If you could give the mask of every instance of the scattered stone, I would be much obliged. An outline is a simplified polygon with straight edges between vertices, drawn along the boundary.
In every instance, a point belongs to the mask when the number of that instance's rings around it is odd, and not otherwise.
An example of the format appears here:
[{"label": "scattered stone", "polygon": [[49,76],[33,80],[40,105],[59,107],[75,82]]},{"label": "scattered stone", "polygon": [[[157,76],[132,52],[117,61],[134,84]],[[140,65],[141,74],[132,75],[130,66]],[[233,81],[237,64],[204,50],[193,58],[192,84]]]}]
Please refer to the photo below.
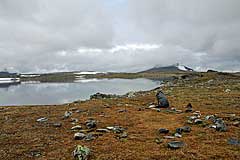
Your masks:
[{"label": "scattered stone", "polygon": [[181,133],[183,132],[183,129],[181,128],[176,128],[176,133],[182,134]]},{"label": "scattered stone", "polygon": [[192,121],[198,118],[199,117],[194,116],[190,116],[189,119],[190,120]]},{"label": "scattered stone", "polygon": [[176,149],[181,148],[185,145],[184,142],[178,141],[173,141],[168,143],[168,147],[172,149]]},{"label": "scattered stone", "polygon": [[215,118],[215,116],[213,115],[207,115],[205,118],[205,120],[214,120]]},{"label": "scattered stone", "polygon": [[194,122],[194,124],[202,124],[204,122],[200,119],[195,119]]},{"label": "scattered stone", "polygon": [[236,122],[232,122],[232,124],[233,126],[237,126],[237,128],[240,124],[240,122],[238,121],[234,121]]},{"label": "scattered stone", "polygon": [[187,120],[188,125],[189,124],[193,124],[193,121],[189,120]]},{"label": "scattered stone", "polygon": [[209,128],[213,128],[216,129],[216,125],[210,125]]},{"label": "scattered stone", "polygon": [[73,155],[76,160],[88,160],[90,156],[90,152],[91,153],[89,148],[85,147],[86,146],[77,145],[77,146],[73,152]]},{"label": "scattered stone", "polygon": [[174,136],[178,138],[181,138],[183,136],[181,134],[177,133],[175,133]]},{"label": "scattered stone", "polygon": [[191,103],[189,103],[186,107],[187,109],[185,111],[186,113],[191,112],[193,111]]},{"label": "scattered stone", "polygon": [[156,109],[157,112],[161,112],[161,109],[159,108]]},{"label": "scattered stone", "polygon": [[126,130],[125,129],[119,126],[110,126],[112,127],[107,127],[107,129],[111,130],[115,133],[119,134],[120,133],[124,133],[122,132]]},{"label": "scattered stone", "polygon": [[63,119],[65,119],[69,118],[72,114],[72,112],[68,111],[67,110],[64,114]]},{"label": "scattered stone", "polygon": [[30,153],[32,157],[40,157],[41,156],[41,152],[36,150],[32,151]]},{"label": "scattered stone", "polygon": [[155,142],[158,144],[163,143],[163,139],[162,139],[158,137],[158,138],[155,139]]},{"label": "scattered stone", "polygon": [[87,136],[85,134],[81,133],[75,133],[74,135],[74,139],[77,140],[81,140],[85,138]]},{"label": "scattered stone", "polygon": [[36,120],[38,122],[45,122],[49,120],[45,117],[43,117]]},{"label": "scattered stone", "polygon": [[96,132],[107,133],[110,131],[107,129],[97,129]]},{"label": "scattered stone", "polygon": [[70,129],[73,130],[81,130],[82,128],[82,126],[78,125],[74,126]]},{"label": "scattered stone", "polygon": [[155,108],[157,106],[153,105],[151,105],[147,108]]},{"label": "scattered stone", "polygon": [[90,141],[95,139],[95,136],[94,138],[93,134],[90,133],[86,135],[84,139],[86,141]]},{"label": "scattered stone", "polygon": [[233,145],[240,145],[240,140],[232,138],[229,138],[228,140],[228,144]]},{"label": "scattered stone", "polygon": [[168,100],[162,91],[159,91],[156,95],[156,96],[158,103],[158,107],[167,108],[169,107],[169,103]]},{"label": "scattered stone", "polygon": [[71,118],[70,122],[77,123],[79,120],[76,118]]},{"label": "scattered stone", "polygon": [[127,110],[123,109],[118,110],[119,113],[127,112]]},{"label": "scattered stone", "polygon": [[131,91],[132,92],[128,92],[126,95],[127,98],[131,98],[135,97],[135,92]]},{"label": "scattered stone", "polygon": [[118,95],[108,94],[97,93],[95,94],[90,96],[90,99],[104,99],[111,98],[111,99],[115,98],[119,98],[122,97]]},{"label": "scattered stone", "polygon": [[222,132],[226,132],[227,130],[227,129],[226,125],[222,119],[217,119],[215,123],[216,125],[216,130]]},{"label": "scattered stone", "polygon": [[162,133],[165,134],[169,133],[169,130],[164,128],[160,128],[158,131],[161,135]]},{"label": "scattered stone", "polygon": [[89,129],[97,127],[96,126],[96,121],[94,120],[87,120],[86,123],[86,127]]},{"label": "scattered stone", "polygon": [[62,126],[62,123],[59,122],[51,124],[54,126],[52,127],[57,127],[57,128]]},{"label": "scattered stone", "polygon": [[127,138],[128,136],[129,135],[125,132],[117,136],[119,139]]},{"label": "scattered stone", "polygon": [[232,92],[231,91],[230,89],[226,89],[225,92],[226,93]]},{"label": "scattered stone", "polygon": [[181,127],[183,132],[191,132],[191,127],[189,126],[185,126]]},{"label": "scattered stone", "polygon": [[170,136],[164,136],[165,139],[174,139],[176,137]]}]

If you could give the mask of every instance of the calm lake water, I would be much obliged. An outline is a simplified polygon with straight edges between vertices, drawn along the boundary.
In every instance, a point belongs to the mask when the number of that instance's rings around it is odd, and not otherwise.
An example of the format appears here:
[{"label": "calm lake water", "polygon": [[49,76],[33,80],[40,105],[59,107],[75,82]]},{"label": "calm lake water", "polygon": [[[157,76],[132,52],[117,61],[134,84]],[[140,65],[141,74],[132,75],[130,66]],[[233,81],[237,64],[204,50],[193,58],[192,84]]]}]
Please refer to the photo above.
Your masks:
[{"label": "calm lake water", "polygon": [[72,102],[76,100],[84,100],[89,99],[90,95],[99,92],[109,94],[124,94],[131,91],[140,91],[149,90],[158,87],[161,83],[161,81],[154,81],[146,79],[134,79],[130,80],[128,79],[116,79],[106,80],[108,79],[96,80],[97,79],[90,81],[81,81],[73,83],[23,83],[16,85],[0,85],[0,106],[21,105],[47,104],[60,104]]}]

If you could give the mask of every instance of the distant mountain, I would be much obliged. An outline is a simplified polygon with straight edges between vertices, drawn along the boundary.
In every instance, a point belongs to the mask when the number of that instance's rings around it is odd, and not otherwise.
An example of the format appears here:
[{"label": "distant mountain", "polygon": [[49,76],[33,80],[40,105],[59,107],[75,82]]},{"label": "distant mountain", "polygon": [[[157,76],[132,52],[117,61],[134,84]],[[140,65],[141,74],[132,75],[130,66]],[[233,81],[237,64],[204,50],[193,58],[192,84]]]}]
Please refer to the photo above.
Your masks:
[{"label": "distant mountain", "polygon": [[0,78],[14,78],[18,77],[18,74],[16,73],[10,73],[6,71],[0,71]]},{"label": "distant mountain", "polygon": [[142,72],[177,72],[181,71],[188,72],[193,72],[194,70],[184,65],[176,64],[177,65],[164,66],[166,67],[156,66],[154,67],[145,71]]}]

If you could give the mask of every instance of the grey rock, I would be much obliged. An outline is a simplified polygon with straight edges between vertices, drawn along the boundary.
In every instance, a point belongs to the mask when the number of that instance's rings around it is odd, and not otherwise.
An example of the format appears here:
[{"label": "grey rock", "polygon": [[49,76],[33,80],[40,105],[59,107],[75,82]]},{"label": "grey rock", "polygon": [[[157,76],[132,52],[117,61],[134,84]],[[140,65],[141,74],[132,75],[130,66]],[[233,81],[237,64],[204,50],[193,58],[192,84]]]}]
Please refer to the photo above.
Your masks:
[{"label": "grey rock", "polygon": [[63,119],[65,119],[69,118],[72,114],[72,112],[68,111],[67,110],[64,114]]},{"label": "grey rock", "polygon": [[84,139],[86,141],[91,141],[95,139],[95,136],[94,138],[93,134],[90,133],[86,135]]},{"label": "grey rock", "polygon": [[161,135],[162,133],[165,134],[169,133],[169,130],[164,128],[160,128],[158,131]]},{"label": "grey rock", "polygon": [[158,103],[158,107],[167,108],[169,107],[169,101],[168,100],[162,91],[159,91],[156,95],[156,96]]},{"label": "grey rock", "polygon": [[70,129],[73,130],[81,130],[82,128],[82,126],[78,125],[74,126]]},{"label": "grey rock", "polygon": [[176,128],[176,133],[182,134],[183,130],[182,128]]},{"label": "grey rock", "polygon": [[181,127],[184,133],[185,132],[191,132],[191,127],[189,126],[184,126],[182,127]]},{"label": "grey rock", "polygon": [[45,117],[43,117],[36,120],[38,122],[45,122],[49,120]]},{"label": "grey rock", "polygon": [[107,129],[97,129],[96,132],[106,133],[110,131]]},{"label": "grey rock", "polygon": [[119,139],[127,138],[128,136],[129,135],[125,132],[119,135],[118,136]]},{"label": "grey rock", "polygon": [[62,125],[62,123],[58,122],[56,123],[51,124],[54,126],[52,127],[61,127]]},{"label": "grey rock", "polygon": [[174,139],[176,137],[170,136],[164,136],[165,139]]},{"label": "grey rock", "polygon": [[202,124],[204,122],[200,119],[195,119],[194,122],[194,124]]},{"label": "grey rock", "polygon": [[77,140],[81,140],[85,138],[87,136],[85,134],[81,133],[75,133],[74,135],[74,139]]},{"label": "grey rock", "polygon": [[73,155],[76,160],[88,160],[90,156],[91,151],[90,150],[89,148],[84,146],[78,145],[77,146],[73,152]]},{"label": "grey rock", "polygon": [[181,134],[177,133],[175,133],[174,136],[178,138],[181,138],[183,136]]},{"label": "grey rock", "polygon": [[181,148],[185,145],[184,142],[178,141],[173,141],[168,143],[168,147],[172,149],[176,149]]},{"label": "grey rock", "polygon": [[229,138],[228,140],[228,144],[232,145],[236,145],[240,146],[240,140],[239,139]]},{"label": "grey rock", "polygon": [[221,119],[217,119],[215,123],[216,127],[216,130],[222,132],[226,132],[227,131],[227,127],[223,120]]},{"label": "grey rock", "polygon": [[94,120],[87,120],[85,124],[87,125],[85,126],[89,129],[97,127],[96,126],[96,121]]}]

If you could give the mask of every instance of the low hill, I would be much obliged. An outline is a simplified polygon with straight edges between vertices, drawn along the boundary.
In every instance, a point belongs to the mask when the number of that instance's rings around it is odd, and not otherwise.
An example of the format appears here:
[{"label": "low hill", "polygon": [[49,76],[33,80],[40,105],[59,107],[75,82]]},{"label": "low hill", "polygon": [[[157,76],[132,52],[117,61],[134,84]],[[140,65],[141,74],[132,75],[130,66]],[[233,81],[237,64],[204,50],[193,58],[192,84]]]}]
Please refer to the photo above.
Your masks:
[{"label": "low hill", "polygon": [[185,72],[193,72],[194,70],[184,65],[182,65],[176,64],[178,65],[163,66],[165,67],[160,66],[156,66],[152,68],[141,72],[141,73],[152,72],[180,72],[178,71]]}]

